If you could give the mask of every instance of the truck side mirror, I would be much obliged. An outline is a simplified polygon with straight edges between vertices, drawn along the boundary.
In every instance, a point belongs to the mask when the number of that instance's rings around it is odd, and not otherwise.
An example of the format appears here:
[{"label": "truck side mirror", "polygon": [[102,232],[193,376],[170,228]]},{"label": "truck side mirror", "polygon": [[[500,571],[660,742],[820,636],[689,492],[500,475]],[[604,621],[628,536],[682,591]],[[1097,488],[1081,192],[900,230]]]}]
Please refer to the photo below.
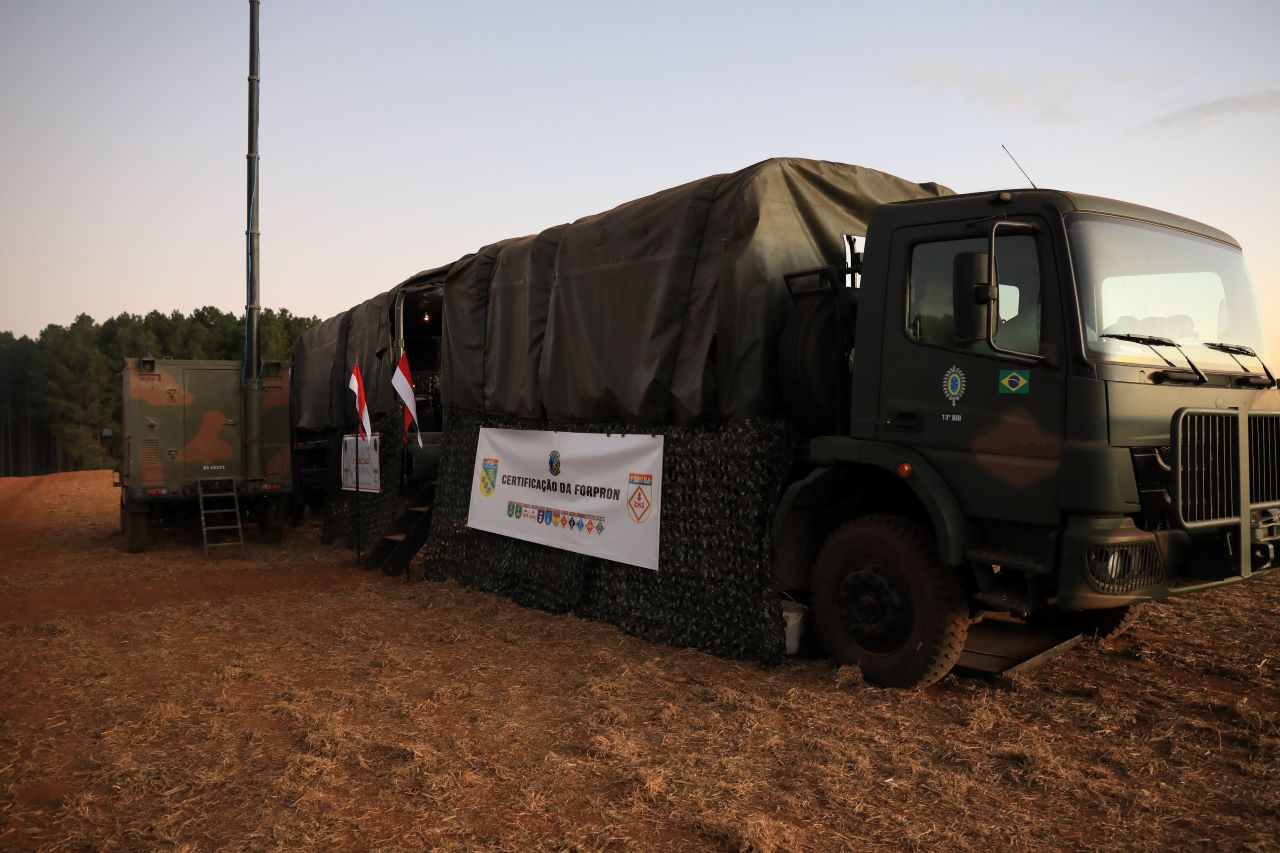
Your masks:
[{"label": "truck side mirror", "polygon": [[119,438],[111,428],[104,428],[100,431],[99,438],[99,444],[111,457],[119,457]]},{"label": "truck side mirror", "polygon": [[953,270],[953,299],[955,334],[957,340],[963,342],[986,341],[991,333],[992,306],[998,303],[998,289],[991,284],[991,255],[986,252],[966,252],[955,255]]}]

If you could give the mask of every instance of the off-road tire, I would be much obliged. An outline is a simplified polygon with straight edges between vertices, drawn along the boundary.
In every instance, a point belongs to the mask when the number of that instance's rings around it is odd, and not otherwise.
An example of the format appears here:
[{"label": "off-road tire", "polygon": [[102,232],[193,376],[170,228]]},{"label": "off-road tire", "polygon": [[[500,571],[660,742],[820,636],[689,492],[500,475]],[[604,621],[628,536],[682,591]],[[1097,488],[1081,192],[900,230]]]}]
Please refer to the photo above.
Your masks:
[{"label": "off-road tire", "polygon": [[286,500],[278,496],[264,497],[257,508],[257,521],[259,540],[264,543],[273,544],[281,543],[283,536],[283,531],[288,511]]},{"label": "off-road tire", "polygon": [[130,512],[125,506],[122,510],[122,524],[125,541],[125,552],[130,553],[140,553],[146,550],[149,538],[150,518],[147,512]]},{"label": "off-road tire", "polygon": [[1048,611],[1044,613],[1033,615],[1036,621],[1046,622],[1075,629],[1086,638],[1105,644],[1125,633],[1137,622],[1144,604],[1136,603],[1114,608],[1073,612]]},{"label": "off-road tire", "polygon": [[[785,407],[803,433],[810,435],[838,433],[840,420],[849,407],[849,378],[845,355],[852,343],[856,313],[851,303],[827,293],[805,295],[799,299],[784,325],[779,346],[778,366],[780,391]],[[837,343],[837,310],[843,311],[842,326],[843,340]]]},{"label": "off-road tire", "polygon": [[[919,688],[934,684],[952,668],[963,650],[970,620],[966,594],[957,572],[939,561],[932,535],[918,525],[897,515],[869,515],[844,524],[829,536],[818,555],[812,580],[812,600],[818,633],[829,655],[836,663],[859,666],[866,681],[882,686]],[[867,582],[886,593],[891,607],[883,608],[898,617],[868,621],[851,612],[853,594]],[[875,632],[885,625],[889,626],[884,637],[867,639],[868,630]],[[864,610],[865,597],[856,599],[859,608]]]}]

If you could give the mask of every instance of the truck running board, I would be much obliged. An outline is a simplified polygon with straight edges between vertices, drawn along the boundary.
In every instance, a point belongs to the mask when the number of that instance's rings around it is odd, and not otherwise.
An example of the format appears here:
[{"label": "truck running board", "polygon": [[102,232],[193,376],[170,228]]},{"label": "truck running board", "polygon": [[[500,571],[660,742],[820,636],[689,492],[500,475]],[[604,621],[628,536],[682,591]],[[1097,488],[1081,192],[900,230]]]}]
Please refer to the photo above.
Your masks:
[{"label": "truck running board", "polygon": [[1053,658],[1077,645],[1084,638],[1078,631],[1060,626],[1032,624],[989,618],[970,626],[966,644],[956,664],[958,670],[1001,676],[1009,676],[1026,671]]}]

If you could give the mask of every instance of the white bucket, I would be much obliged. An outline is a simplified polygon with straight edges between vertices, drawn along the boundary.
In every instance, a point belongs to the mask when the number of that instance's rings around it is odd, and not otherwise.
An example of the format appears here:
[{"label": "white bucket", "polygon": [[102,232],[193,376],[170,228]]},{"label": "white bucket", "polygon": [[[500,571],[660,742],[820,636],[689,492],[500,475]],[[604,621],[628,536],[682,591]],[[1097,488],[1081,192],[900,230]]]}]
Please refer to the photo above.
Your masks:
[{"label": "white bucket", "polygon": [[808,608],[798,602],[784,599],[781,603],[785,633],[785,654],[794,656],[799,650]]}]

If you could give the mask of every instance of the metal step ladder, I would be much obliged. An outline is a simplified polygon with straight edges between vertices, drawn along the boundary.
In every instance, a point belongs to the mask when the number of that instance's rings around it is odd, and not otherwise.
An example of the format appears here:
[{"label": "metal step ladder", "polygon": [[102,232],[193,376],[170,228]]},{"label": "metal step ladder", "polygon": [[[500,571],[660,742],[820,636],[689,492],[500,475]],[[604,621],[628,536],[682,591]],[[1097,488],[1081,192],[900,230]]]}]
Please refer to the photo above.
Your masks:
[{"label": "metal step ladder", "polygon": [[[243,534],[238,497],[233,480],[225,478],[203,478],[197,480],[197,484],[204,550],[206,558],[211,548],[239,545],[241,556],[245,555]],[[210,541],[211,532],[217,537],[227,537],[219,541]],[[232,530],[236,538],[230,539]]]}]

